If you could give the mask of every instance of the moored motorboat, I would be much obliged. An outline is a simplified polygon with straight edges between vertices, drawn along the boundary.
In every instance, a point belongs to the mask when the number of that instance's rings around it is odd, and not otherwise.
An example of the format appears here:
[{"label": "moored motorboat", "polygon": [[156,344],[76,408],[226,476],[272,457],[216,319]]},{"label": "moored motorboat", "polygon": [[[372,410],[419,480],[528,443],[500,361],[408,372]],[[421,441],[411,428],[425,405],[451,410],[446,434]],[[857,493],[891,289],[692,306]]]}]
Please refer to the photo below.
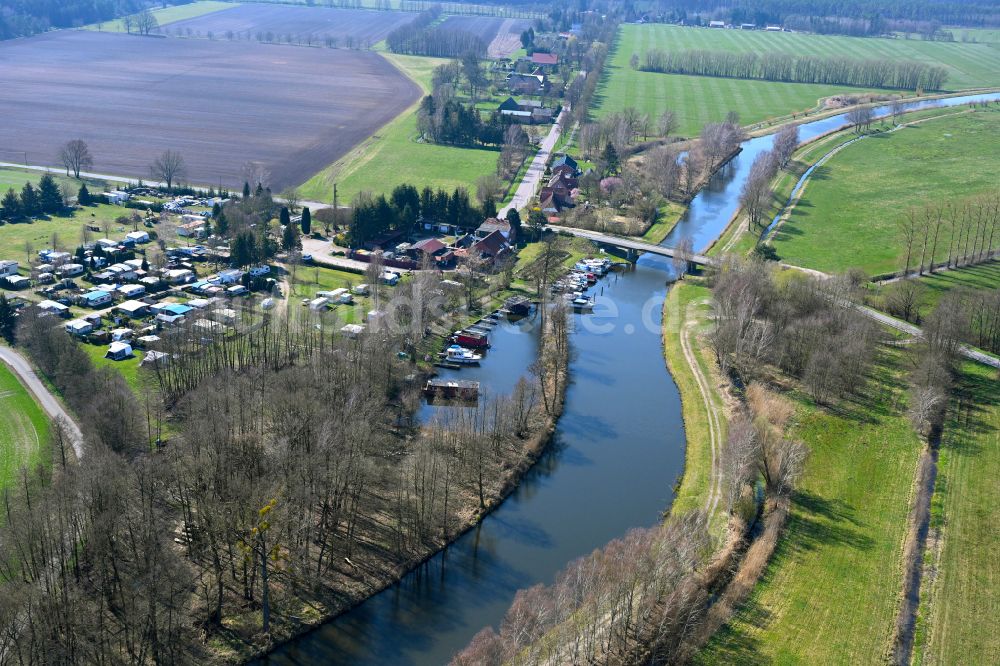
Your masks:
[{"label": "moored motorboat", "polygon": [[456,344],[448,347],[445,351],[445,362],[460,365],[478,365],[482,358],[482,354],[477,354]]}]

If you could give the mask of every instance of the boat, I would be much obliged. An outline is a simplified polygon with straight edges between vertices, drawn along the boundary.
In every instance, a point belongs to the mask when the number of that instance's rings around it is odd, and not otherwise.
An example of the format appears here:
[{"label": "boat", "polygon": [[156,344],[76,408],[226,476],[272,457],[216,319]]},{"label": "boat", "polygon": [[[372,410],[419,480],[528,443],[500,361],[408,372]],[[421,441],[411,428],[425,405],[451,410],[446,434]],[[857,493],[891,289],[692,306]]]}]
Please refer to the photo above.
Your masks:
[{"label": "boat", "polygon": [[588,312],[593,310],[594,306],[594,299],[580,295],[573,298],[570,303],[573,309],[582,312]]},{"label": "boat", "polygon": [[448,347],[445,351],[445,362],[460,365],[478,365],[482,359],[482,355],[473,352],[459,345],[455,344]]},{"label": "boat", "polygon": [[436,398],[446,400],[454,400],[466,402],[474,402],[478,400],[480,382],[472,381],[435,378],[427,381],[424,389],[424,393],[430,403]]},{"label": "boat", "polygon": [[526,315],[530,313],[531,303],[529,299],[523,296],[512,296],[505,300],[505,308],[509,314],[518,315]]},{"label": "boat", "polygon": [[487,334],[480,332],[465,330],[455,332],[452,338],[452,342],[466,348],[479,349],[484,349],[489,347],[489,340]]}]

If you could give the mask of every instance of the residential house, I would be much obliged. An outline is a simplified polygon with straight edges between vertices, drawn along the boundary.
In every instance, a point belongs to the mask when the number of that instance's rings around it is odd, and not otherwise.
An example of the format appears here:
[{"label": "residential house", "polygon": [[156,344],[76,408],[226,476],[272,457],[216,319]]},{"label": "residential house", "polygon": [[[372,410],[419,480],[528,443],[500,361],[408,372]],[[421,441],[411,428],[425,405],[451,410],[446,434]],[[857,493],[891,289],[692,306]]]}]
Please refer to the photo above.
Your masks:
[{"label": "residential house", "polygon": [[72,258],[72,255],[68,252],[53,250],[39,250],[38,255],[41,260],[54,266],[58,266],[67,262]]},{"label": "residential house", "polygon": [[69,307],[61,303],[50,300],[43,300],[38,305],[39,310],[43,313],[64,317],[69,315],[70,311]]},{"label": "residential house", "polygon": [[495,231],[472,245],[470,251],[483,259],[495,261],[504,257],[512,250],[500,231]]},{"label": "residential house", "polygon": [[535,52],[531,56],[529,60],[534,65],[541,68],[550,70],[558,67],[559,61],[559,57],[557,54],[549,53]]},{"label": "residential house", "polygon": [[126,192],[118,190],[103,193],[104,198],[105,197],[109,204],[116,205],[122,205],[130,199],[130,195]]},{"label": "residential house", "polygon": [[153,313],[158,315],[163,314],[170,316],[178,316],[182,317],[192,311],[192,308],[184,304],[172,302],[164,302],[150,306],[150,311]]},{"label": "residential house", "polygon": [[547,123],[552,121],[555,110],[544,106],[541,101],[529,100],[517,100],[513,97],[509,97],[497,107],[501,116],[507,117],[521,123]]},{"label": "residential house", "polygon": [[146,286],[134,284],[120,285],[116,290],[124,299],[135,299],[144,295],[146,291]]},{"label": "residential house", "polygon": [[429,257],[438,267],[445,267],[454,264],[454,254],[443,242],[435,238],[428,238],[413,244],[408,250],[408,254],[417,261],[422,261],[425,257]]},{"label": "residential house", "polygon": [[534,74],[515,73],[510,74],[507,79],[508,90],[513,93],[537,95],[545,94],[549,88],[549,83],[546,75],[541,73]]},{"label": "residential house", "polygon": [[147,315],[149,311],[149,308],[147,304],[141,301],[135,300],[130,300],[120,304],[116,308],[117,311],[131,318],[141,318]]},{"label": "residential house", "polygon": [[94,326],[91,322],[80,319],[76,319],[65,324],[65,330],[72,335],[81,336],[81,337],[89,334],[94,330]]},{"label": "residential house", "polygon": [[177,235],[182,237],[191,238],[201,238],[207,235],[206,223],[203,219],[199,221],[193,221],[182,224],[177,227]]},{"label": "residential house", "polygon": [[209,277],[209,281],[216,284],[227,285],[234,285],[239,284],[245,272],[237,269],[230,269],[219,272],[221,273]]},{"label": "residential house", "polygon": [[551,166],[551,172],[554,174],[568,172],[574,177],[579,175],[579,170],[578,163],[573,158],[566,154],[562,154],[555,159]]},{"label": "residential house", "polygon": [[18,274],[19,264],[17,261],[11,260],[0,261],[0,277],[8,277]]},{"label": "residential house", "polygon": [[507,243],[512,243],[516,240],[514,237],[515,231],[509,222],[504,219],[492,218],[488,218],[474,231],[476,239],[483,239],[495,232],[499,232]]},{"label": "residential house", "polygon": [[26,277],[18,275],[14,275],[2,279],[6,281],[6,285],[9,289],[16,290],[27,288],[31,286],[31,280]]},{"label": "residential house", "polygon": [[64,264],[55,269],[55,273],[61,278],[69,278],[80,275],[84,272],[84,265],[73,263],[67,263],[69,264]]},{"label": "residential house", "polygon": [[188,269],[171,269],[163,272],[162,276],[165,281],[170,284],[183,284],[194,278],[194,272]]},{"label": "residential house", "polygon": [[79,299],[80,306],[95,308],[107,305],[112,302],[112,294],[110,291],[98,290],[95,289],[82,295]]}]

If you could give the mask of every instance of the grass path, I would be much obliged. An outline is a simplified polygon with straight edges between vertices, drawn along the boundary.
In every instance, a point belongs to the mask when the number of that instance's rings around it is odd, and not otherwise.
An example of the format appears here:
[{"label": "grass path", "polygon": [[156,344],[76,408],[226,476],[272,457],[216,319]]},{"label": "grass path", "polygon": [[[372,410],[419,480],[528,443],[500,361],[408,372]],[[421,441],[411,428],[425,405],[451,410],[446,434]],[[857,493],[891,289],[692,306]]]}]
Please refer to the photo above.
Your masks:
[{"label": "grass path", "polygon": [[[665,300],[662,332],[665,358],[682,397],[682,411],[687,439],[684,472],[671,509],[682,512],[703,508],[715,519],[721,494],[721,473],[718,463],[726,432],[726,400],[721,389],[724,383],[718,374],[708,348],[703,341],[709,325],[710,289],[689,279],[672,285]],[[717,521],[716,527],[724,527],[724,522]]]},{"label": "grass path", "polygon": [[994,664],[1000,662],[1000,635],[982,621],[1000,616],[1000,569],[996,562],[996,554],[1000,548],[1000,534],[995,528],[995,509],[1000,503],[1000,396],[997,390],[997,373],[966,362],[959,378],[958,387],[964,399],[951,413],[944,432],[939,463],[939,475],[932,503],[930,551],[924,561],[929,565],[929,581],[925,579],[917,625],[917,641],[914,653],[914,664]]},{"label": "grass path", "polygon": [[906,367],[903,349],[883,349],[876,369],[861,397],[834,410],[820,409],[801,393],[789,394],[797,406],[789,435],[805,443],[810,451],[804,475],[794,498],[786,530],[761,581],[734,619],[715,636],[696,662],[704,664],[737,663],[745,664],[796,663],[832,664],[881,663],[887,653],[898,606],[902,550],[916,461],[922,446],[905,416],[903,378]]}]

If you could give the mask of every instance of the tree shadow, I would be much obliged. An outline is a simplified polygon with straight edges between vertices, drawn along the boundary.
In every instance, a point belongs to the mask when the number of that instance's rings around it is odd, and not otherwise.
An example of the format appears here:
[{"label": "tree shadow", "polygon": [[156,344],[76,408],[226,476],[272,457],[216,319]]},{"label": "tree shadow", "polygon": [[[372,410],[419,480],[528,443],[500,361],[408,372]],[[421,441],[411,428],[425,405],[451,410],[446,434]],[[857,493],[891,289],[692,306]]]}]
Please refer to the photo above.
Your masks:
[{"label": "tree shadow", "polygon": [[857,518],[854,507],[837,498],[826,498],[807,490],[798,490],[793,497],[793,504],[798,510],[791,513],[788,521],[787,534],[774,557],[774,566],[780,566],[781,559],[800,552],[813,551],[824,546],[845,545],[858,550],[867,551],[874,547],[874,539],[862,532],[863,523]]},{"label": "tree shadow", "polygon": [[[744,624],[757,629],[766,627],[771,621],[772,613],[752,597],[742,604],[737,616],[723,626],[712,639],[709,649],[704,651],[693,661],[697,664],[743,664],[764,665],[772,663],[771,658],[761,653],[759,638],[743,627]],[[738,620],[740,624],[736,624],[733,620]]]}]

